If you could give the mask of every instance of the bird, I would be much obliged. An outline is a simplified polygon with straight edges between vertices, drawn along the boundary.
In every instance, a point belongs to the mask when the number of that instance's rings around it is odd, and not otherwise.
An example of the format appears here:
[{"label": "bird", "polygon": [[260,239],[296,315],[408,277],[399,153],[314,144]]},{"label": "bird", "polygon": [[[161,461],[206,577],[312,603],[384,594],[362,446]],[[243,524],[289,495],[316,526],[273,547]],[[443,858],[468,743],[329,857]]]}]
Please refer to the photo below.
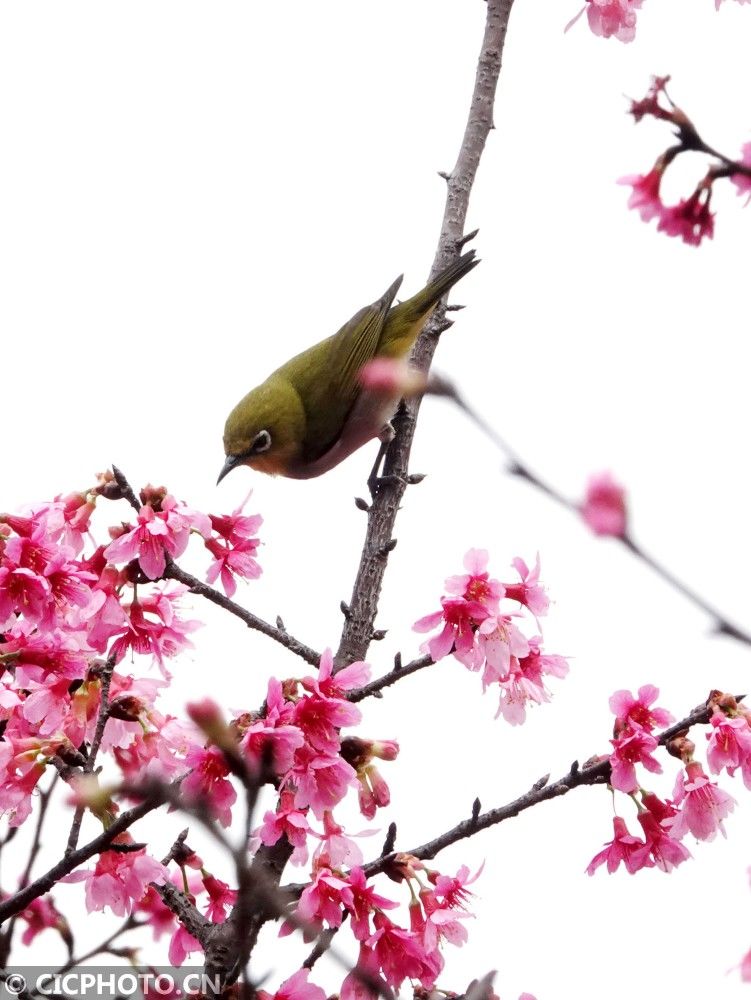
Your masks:
[{"label": "bird", "polygon": [[216,484],[237,467],[248,466],[263,473],[297,479],[309,479],[327,472],[374,437],[385,441],[400,398],[362,387],[358,377],[364,365],[375,358],[405,359],[437,304],[459,280],[480,263],[472,249],[447,266],[415,296],[393,304],[404,276],[399,276],[379,299],[355,313],[335,334],[315,344],[283,364],[239,401],[227,417],[223,437],[225,460]]}]

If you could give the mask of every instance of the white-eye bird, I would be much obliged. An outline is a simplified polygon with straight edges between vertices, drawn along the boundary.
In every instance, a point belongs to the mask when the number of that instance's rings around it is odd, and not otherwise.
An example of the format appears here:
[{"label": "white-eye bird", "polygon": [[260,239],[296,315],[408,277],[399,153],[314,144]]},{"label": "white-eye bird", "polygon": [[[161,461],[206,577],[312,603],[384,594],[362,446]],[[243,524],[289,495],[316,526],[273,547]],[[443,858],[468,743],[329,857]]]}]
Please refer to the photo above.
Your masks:
[{"label": "white-eye bird", "polygon": [[247,465],[259,471],[299,479],[313,478],[331,469],[361,446],[384,432],[400,400],[363,387],[357,377],[365,364],[375,358],[405,359],[438,302],[447,294],[451,287],[479,263],[473,250],[462,255],[413,297],[392,305],[403,278],[397,278],[380,299],[358,311],[338,332],[290,359],[239,401],[227,418],[224,431],[225,461],[217,483],[238,466]]}]

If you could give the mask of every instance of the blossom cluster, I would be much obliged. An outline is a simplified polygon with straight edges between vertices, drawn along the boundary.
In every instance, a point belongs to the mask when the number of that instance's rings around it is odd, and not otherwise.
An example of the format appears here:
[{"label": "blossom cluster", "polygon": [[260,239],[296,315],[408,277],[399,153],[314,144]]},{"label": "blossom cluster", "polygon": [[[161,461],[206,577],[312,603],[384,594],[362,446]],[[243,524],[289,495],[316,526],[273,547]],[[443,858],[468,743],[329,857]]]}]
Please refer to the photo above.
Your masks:
[{"label": "blossom cluster", "polygon": [[[419,632],[440,631],[425,642],[421,647],[435,662],[451,654],[471,671],[481,671],[483,689],[497,685],[499,703],[498,714],[514,725],[525,722],[527,705],[550,701],[550,694],[545,685],[545,675],[563,678],[568,672],[568,664],[563,656],[542,653],[542,635],[525,635],[517,623],[533,621],[539,631],[539,619],[547,614],[549,601],[540,579],[539,556],[532,570],[520,557],[511,563],[521,579],[506,584],[490,577],[487,571],[488,553],[484,550],[470,549],[464,559],[465,574],[449,577],[445,582],[446,595],[441,597],[441,609],[420,619],[412,627]],[[512,605],[501,608],[501,602],[505,600]]]},{"label": "blossom cluster", "polygon": [[[199,624],[185,617],[181,604],[187,588],[168,579],[174,562],[196,537],[212,555],[208,581],[221,580],[228,595],[235,591],[235,577],[257,578],[258,516],[203,514],[176,499],[164,489],[144,488],[134,519],[109,528],[110,542],[98,545],[91,534],[92,518],[102,500],[122,500],[123,490],[109,473],[94,487],[0,519],[0,808],[14,827],[28,819],[38,781],[54,767],[73,790],[69,802],[98,820],[106,831],[119,812],[120,801],[150,786],[174,789],[183,807],[230,827],[236,806],[238,780],[250,786],[272,785],[277,799],[251,835],[250,851],[272,847],[284,838],[292,865],[308,866],[310,878],[280,932],[300,931],[307,940],[346,921],[360,949],[357,965],[341,986],[342,1000],[362,1000],[401,986],[405,979],[430,991],[443,967],[442,945],[464,943],[472,877],[465,865],[449,876],[404,853],[391,859],[383,876],[408,888],[402,900],[376,890],[356,840],[338,821],[334,812],[348,793],[356,794],[360,813],[370,820],[391,798],[378,764],[396,759],[399,748],[394,740],[369,740],[345,732],[361,722],[361,712],[348,696],[369,681],[370,666],[356,661],[337,671],[330,651],[324,651],[315,674],[270,681],[260,711],[236,711],[228,723],[210,698],[190,705],[183,720],[160,710],[156,703],[170,683],[169,661],[191,646],[189,636]],[[237,890],[211,873],[192,849],[173,847],[168,864],[159,861],[123,830],[87,865],[76,867],[60,881],[81,884],[89,911],[110,910],[119,917],[133,916],[151,927],[155,939],[169,933],[169,961],[176,966],[202,947],[164,901],[168,882],[211,923],[223,923],[237,900]],[[475,555],[460,598],[470,606],[485,660],[485,683],[503,679],[506,702],[543,699],[542,674],[566,672],[564,660],[543,656],[536,636],[526,641],[498,605],[504,595],[538,617],[548,609],[538,570],[514,562],[522,580],[504,586],[488,579]],[[51,928],[71,946],[71,931],[50,894],[34,900],[19,914],[25,943]],[[273,997],[323,999],[304,969],[287,980]],[[108,758],[108,779],[114,763],[120,781],[106,785],[94,770],[93,752]],[[131,664],[157,665],[157,677],[122,669],[127,656]],[[408,919],[400,923],[392,913],[402,902]]]},{"label": "blossom cluster", "polygon": [[[135,526],[123,524],[110,529],[111,543],[97,545],[90,533],[92,517],[101,499],[120,499],[121,493],[110,472],[88,491],[61,496],[19,514],[0,514],[0,809],[12,828],[24,823],[31,811],[34,791],[47,769],[66,767],[73,771],[72,786],[87,769],[86,747],[98,741],[98,750],[111,756],[126,781],[170,780],[185,771],[190,758],[202,748],[202,734],[191,724],[159,711],[155,702],[170,680],[166,662],[191,646],[189,635],[199,626],[180,609],[187,587],[159,579],[170,560],[184,553],[191,535],[197,533],[215,558],[208,572],[256,577],[260,569],[251,556],[259,542],[251,536],[261,519],[243,517],[238,509],[230,515],[206,515],[192,510],[162,489],[145,488]],[[85,881],[87,906],[95,910],[107,904],[115,913],[127,914],[148,884],[163,875],[163,868],[124,834],[98,860],[94,870],[73,872],[68,881]],[[27,941],[48,925],[67,935],[67,926],[50,899],[35,900],[22,914]],[[117,668],[127,657],[144,656],[161,668],[162,678],[138,676]],[[108,824],[118,807],[104,796],[92,812]]]},{"label": "blossom cluster", "polygon": [[[622,864],[631,875],[642,868],[656,867],[667,873],[692,856],[682,842],[689,833],[698,840],[712,840],[718,831],[725,836],[724,821],[734,808],[735,800],[707,775],[701,762],[694,759],[695,746],[683,732],[665,743],[668,752],[682,761],[683,769],[677,774],[671,798],[663,799],[642,787],[635,770],[638,764],[654,774],[663,770],[654,754],[659,744],[654,732],[656,727],[667,727],[673,720],[669,712],[653,705],[659,694],[658,688],[645,684],[634,697],[629,691],[618,691],[610,698],[610,707],[616,717],[610,762],[611,771],[610,784],[614,791],[629,794],[637,808],[637,818],[643,837],[633,836],[623,816],[617,815],[613,818],[614,837],[590,862],[587,871],[591,876],[603,863],[611,874]],[[710,731],[708,735],[707,762],[711,774],[724,772],[731,776],[740,768],[746,787],[751,787],[751,713],[731,696],[714,691],[708,700]]]},{"label": "blossom cluster", "polygon": [[[627,206],[638,211],[643,221],[657,220],[657,230],[669,236],[679,238],[688,245],[697,246],[706,238],[713,238],[715,215],[710,209],[713,187],[717,180],[729,177],[740,195],[751,195],[751,144],[745,144],[735,163],[719,155],[705,145],[688,116],[670,100],[665,90],[670,77],[655,77],[646,98],[632,102],[629,111],[637,122],[648,116],[675,125],[678,142],[661,153],[647,174],[631,175],[621,178],[619,182],[633,188]],[[688,151],[701,152],[709,156],[713,161],[691,194],[674,204],[665,204],[661,190],[666,169],[683,153]]]},{"label": "blossom cluster", "polygon": [[[642,7],[642,0],[586,0],[585,5],[566,26],[566,32],[585,12],[590,30],[597,36],[605,38],[613,37],[622,42],[631,42],[635,38],[636,28],[636,12]],[[714,0],[716,8],[718,11],[724,0]],[[751,2],[751,0],[735,0],[742,4]]]}]

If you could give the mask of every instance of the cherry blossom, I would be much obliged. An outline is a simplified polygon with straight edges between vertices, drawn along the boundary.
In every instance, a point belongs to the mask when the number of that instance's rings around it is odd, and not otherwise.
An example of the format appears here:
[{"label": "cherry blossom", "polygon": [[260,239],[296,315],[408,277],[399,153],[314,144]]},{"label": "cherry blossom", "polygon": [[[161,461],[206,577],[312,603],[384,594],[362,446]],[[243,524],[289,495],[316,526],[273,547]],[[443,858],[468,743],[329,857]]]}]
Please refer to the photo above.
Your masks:
[{"label": "cherry blossom", "polygon": [[[61,882],[86,882],[85,895],[87,910],[92,911],[110,908],[115,915],[123,917],[131,913],[134,905],[143,897],[150,882],[164,883],[168,875],[163,865],[147,855],[145,848],[123,852],[108,849],[100,854],[94,869],[79,869],[64,877]],[[114,844],[131,845],[133,841],[129,834],[125,833],[115,838]]]},{"label": "cherry blossom", "polygon": [[673,716],[665,709],[651,707],[659,696],[659,689],[652,685],[644,685],[639,688],[636,698],[627,690],[616,691],[609,699],[609,707],[616,716],[615,732],[616,736],[622,729],[634,726],[650,732],[656,727],[666,728],[674,721]]},{"label": "cherry blossom", "polygon": [[158,494],[154,502],[155,506],[146,504],[138,511],[136,527],[125,526],[124,530],[105,550],[105,557],[112,563],[128,562],[137,559],[145,575],[151,580],[156,580],[164,574],[167,555],[177,559],[186,551],[191,530],[195,530],[206,538],[211,534],[211,523],[208,516],[192,510],[169,494]]},{"label": "cherry blossom", "polygon": [[616,815],[613,819],[614,835],[613,840],[605,845],[605,849],[597,854],[586,868],[587,874],[592,875],[601,865],[606,864],[608,873],[613,874],[622,863],[625,867],[631,875],[643,867],[652,867],[654,863],[650,858],[650,845],[630,834],[623,818]]},{"label": "cherry blossom", "polygon": [[[739,196],[747,196],[746,205],[751,201],[751,175],[743,173],[736,173],[731,176],[731,181],[735,186]],[[747,167],[751,168],[751,142],[742,145],[742,153],[739,162]],[[750,3],[750,0],[745,1]]]},{"label": "cherry blossom", "polygon": [[308,982],[310,970],[306,968],[300,970],[283,982],[277,991],[273,995],[262,989],[256,990],[257,1000],[326,1000],[326,994],[322,989]]},{"label": "cherry blossom", "polygon": [[662,179],[663,169],[655,167],[645,175],[630,175],[619,178],[618,183],[632,186],[632,192],[628,201],[628,208],[638,211],[643,221],[648,222],[655,218],[660,218],[664,209],[660,194],[660,187]]},{"label": "cherry blossom", "polygon": [[639,727],[623,729],[618,737],[611,741],[615,751],[610,755],[611,771],[610,785],[617,790],[627,793],[634,792],[638,788],[635,766],[638,762],[652,773],[662,773],[662,767],[652,754],[658,745],[657,740]]},{"label": "cherry blossom", "polygon": [[724,820],[734,808],[736,800],[709,779],[698,762],[689,762],[686,767],[685,775],[679,772],[673,794],[674,801],[679,807],[678,813],[666,823],[671,836],[679,841],[689,832],[699,840],[713,840],[718,830],[725,836]]},{"label": "cherry blossom", "polygon": [[627,518],[625,496],[625,492],[608,471],[591,477],[587,485],[585,498],[580,507],[580,511],[584,520],[597,535],[623,537],[626,531]]},{"label": "cherry blossom", "polygon": [[711,772],[720,773],[724,768],[732,776],[739,767],[742,772],[744,783],[747,788],[751,788],[751,728],[746,717],[742,715],[728,717],[716,709],[710,718],[712,732],[706,734],[709,742],[707,750],[707,761]]},{"label": "cherry blossom", "polygon": [[242,512],[251,495],[249,492],[244,501],[229,515],[209,515],[212,529],[216,537],[206,538],[204,544],[214,558],[207,572],[206,580],[212,584],[219,576],[227,596],[232,597],[237,589],[236,576],[246,579],[257,579],[263,572],[255,557],[261,541],[255,536],[263,521],[261,515],[244,515]]}]

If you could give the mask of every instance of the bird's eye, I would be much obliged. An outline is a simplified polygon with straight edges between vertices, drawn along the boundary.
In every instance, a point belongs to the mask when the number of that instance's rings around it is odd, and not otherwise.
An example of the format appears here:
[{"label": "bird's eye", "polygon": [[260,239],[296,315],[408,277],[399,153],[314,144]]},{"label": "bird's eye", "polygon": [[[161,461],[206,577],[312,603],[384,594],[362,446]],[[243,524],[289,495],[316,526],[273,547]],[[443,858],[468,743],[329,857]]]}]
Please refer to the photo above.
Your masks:
[{"label": "bird's eye", "polygon": [[251,446],[251,454],[259,454],[267,451],[271,445],[271,434],[266,430],[261,430],[255,437]]}]

